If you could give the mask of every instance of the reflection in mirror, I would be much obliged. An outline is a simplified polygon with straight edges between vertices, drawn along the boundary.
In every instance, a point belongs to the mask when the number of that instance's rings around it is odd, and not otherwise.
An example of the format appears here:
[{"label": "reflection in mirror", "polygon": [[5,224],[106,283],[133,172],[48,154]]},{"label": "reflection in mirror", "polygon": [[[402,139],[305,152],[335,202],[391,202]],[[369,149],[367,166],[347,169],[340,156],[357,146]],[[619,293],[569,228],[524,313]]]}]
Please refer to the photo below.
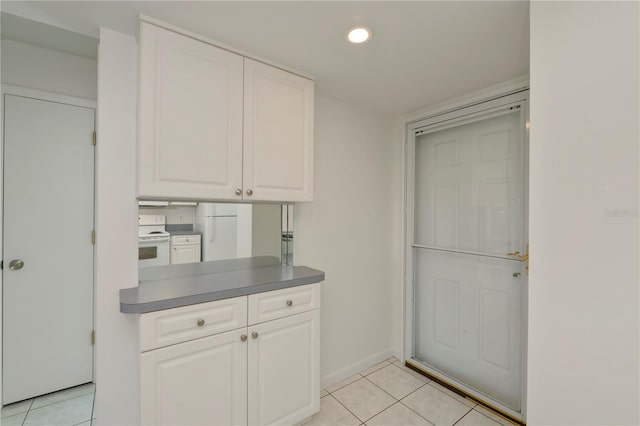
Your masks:
[{"label": "reflection in mirror", "polygon": [[138,214],[139,250],[138,257],[139,267],[159,266],[268,256],[287,264],[292,264],[293,242],[293,205],[245,204],[183,202],[149,201],[140,201]]},{"label": "reflection in mirror", "polygon": [[290,265],[293,265],[293,246],[294,242],[293,213],[294,207],[291,203],[290,205],[282,205],[282,238],[281,255],[282,263]]}]

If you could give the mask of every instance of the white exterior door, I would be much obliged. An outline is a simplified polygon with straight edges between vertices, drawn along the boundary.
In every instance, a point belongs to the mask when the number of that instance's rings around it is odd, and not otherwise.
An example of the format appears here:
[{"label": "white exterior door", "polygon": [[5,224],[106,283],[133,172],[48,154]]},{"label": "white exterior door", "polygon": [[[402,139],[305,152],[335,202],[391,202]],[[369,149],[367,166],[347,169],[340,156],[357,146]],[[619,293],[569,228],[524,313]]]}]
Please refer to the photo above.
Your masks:
[{"label": "white exterior door", "polygon": [[158,425],[247,425],[247,341],[242,341],[242,336],[246,334],[246,328],[240,329],[143,353],[141,357],[141,424]]},{"label": "white exterior door", "polygon": [[411,245],[413,281],[413,359],[479,394],[513,414],[521,413],[524,299],[526,276],[523,262],[511,253],[526,251],[525,216],[525,129],[524,102],[478,114],[455,122],[417,129],[413,143],[413,232]]},{"label": "white exterior door", "polygon": [[319,309],[308,312],[267,322],[249,327],[248,397],[249,413],[248,425],[294,424],[310,416],[319,410]]},{"label": "white exterior door", "polygon": [[242,194],[236,194],[242,187],[243,77],[243,60],[242,56],[143,22],[140,27],[138,194],[142,197],[197,199],[242,199]]},{"label": "white exterior door", "polygon": [[92,381],[93,349],[91,342],[93,326],[93,250],[91,235],[94,224],[94,147],[91,142],[94,126],[94,109],[6,94],[4,98],[5,105],[4,130],[4,240],[2,348],[3,378],[1,401],[5,404]]},{"label": "white exterior door", "polygon": [[313,194],[313,124],[314,86],[313,81],[253,60],[244,58],[244,159],[243,180],[245,200],[285,201],[311,201]]}]

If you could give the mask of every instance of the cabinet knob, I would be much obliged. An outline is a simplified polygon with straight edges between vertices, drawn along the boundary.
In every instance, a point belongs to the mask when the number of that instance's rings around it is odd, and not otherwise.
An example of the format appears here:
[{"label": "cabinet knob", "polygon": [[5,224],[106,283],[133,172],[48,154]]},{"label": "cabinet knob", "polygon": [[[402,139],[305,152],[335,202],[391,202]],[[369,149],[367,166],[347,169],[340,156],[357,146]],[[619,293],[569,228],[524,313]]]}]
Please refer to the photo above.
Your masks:
[{"label": "cabinet knob", "polygon": [[293,301],[291,300],[287,300],[286,303],[287,306],[290,307],[293,305]]},{"label": "cabinet knob", "polygon": [[247,335],[241,335],[240,339],[241,339],[242,342],[245,342],[247,339],[248,338]]},{"label": "cabinet knob", "polygon": [[242,190],[240,189],[236,189],[235,192],[235,194],[239,196],[242,195]]},{"label": "cabinet knob", "polygon": [[258,337],[258,333],[254,331],[253,333],[252,331],[252,338],[255,339]]},{"label": "cabinet knob", "polygon": [[252,189],[248,189],[246,192],[247,195],[251,196],[253,194],[253,190]]},{"label": "cabinet knob", "polygon": [[198,319],[197,322],[197,326],[201,327],[205,325],[205,320],[203,319]]}]

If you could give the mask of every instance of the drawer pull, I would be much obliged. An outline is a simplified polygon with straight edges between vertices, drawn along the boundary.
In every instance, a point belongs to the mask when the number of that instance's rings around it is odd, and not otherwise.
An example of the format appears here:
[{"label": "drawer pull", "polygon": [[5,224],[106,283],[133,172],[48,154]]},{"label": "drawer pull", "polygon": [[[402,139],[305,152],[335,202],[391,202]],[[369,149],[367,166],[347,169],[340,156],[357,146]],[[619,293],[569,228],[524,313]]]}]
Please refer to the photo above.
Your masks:
[{"label": "drawer pull", "polygon": [[293,301],[291,300],[287,300],[286,303],[287,306],[289,307],[293,306]]},{"label": "drawer pull", "polygon": [[198,319],[197,322],[197,326],[201,327],[205,325],[205,320],[203,319]]},{"label": "drawer pull", "polygon": [[258,333],[254,331],[253,333],[252,331],[252,338],[255,339],[258,337]]},{"label": "drawer pull", "polygon": [[241,335],[240,339],[241,339],[242,342],[245,342],[247,339],[248,338],[247,335]]}]

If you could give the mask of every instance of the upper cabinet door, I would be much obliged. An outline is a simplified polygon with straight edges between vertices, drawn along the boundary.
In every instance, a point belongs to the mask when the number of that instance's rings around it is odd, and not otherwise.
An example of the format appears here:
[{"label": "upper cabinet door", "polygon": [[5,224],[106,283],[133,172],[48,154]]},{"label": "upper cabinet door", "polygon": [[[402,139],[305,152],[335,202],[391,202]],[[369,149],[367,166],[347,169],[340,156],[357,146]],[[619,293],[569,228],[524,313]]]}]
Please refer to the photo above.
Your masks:
[{"label": "upper cabinet door", "polygon": [[235,193],[242,188],[243,57],[179,34],[142,22],[140,26],[138,180],[138,197],[149,197],[193,199],[243,199]]},{"label": "upper cabinet door", "polygon": [[243,184],[245,200],[281,201],[311,201],[313,197],[313,121],[314,85],[313,81],[259,62],[244,58],[244,147]]}]

